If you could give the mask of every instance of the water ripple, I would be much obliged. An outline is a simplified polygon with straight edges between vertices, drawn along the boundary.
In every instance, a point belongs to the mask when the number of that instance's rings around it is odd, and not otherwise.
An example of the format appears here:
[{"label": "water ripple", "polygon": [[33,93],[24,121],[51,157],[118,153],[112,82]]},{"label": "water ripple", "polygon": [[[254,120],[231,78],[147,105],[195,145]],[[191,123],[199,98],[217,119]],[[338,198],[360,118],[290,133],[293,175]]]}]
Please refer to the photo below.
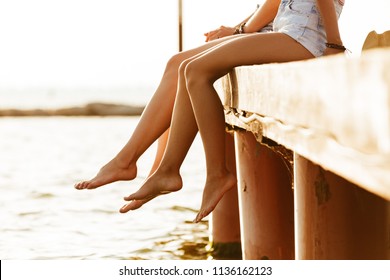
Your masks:
[{"label": "water ripple", "polygon": [[118,209],[123,205],[123,197],[137,188],[148,173],[154,159],[155,145],[139,161],[139,176],[132,182],[118,182],[109,187],[87,192],[74,191],[73,183],[95,175],[98,168],[113,156],[127,142],[129,135],[138,122],[138,118],[123,117],[107,118],[3,118],[0,124],[0,147],[6,147],[2,152],[0,160],[0,187],[2,194],[0,199],[2,227],[0,231],[0,259],[196,259],[204,259],[208,257],[206,247],[208,243],[208,222],[197,224],[191,222],[201,198],[202,189],[197,189],[192,186],[201,186],[204,179],[201,141],[195,141],[183,167],[183,181],[188,182],[182,191],[155,199],[140,209],[124,215],[118,213]]}]

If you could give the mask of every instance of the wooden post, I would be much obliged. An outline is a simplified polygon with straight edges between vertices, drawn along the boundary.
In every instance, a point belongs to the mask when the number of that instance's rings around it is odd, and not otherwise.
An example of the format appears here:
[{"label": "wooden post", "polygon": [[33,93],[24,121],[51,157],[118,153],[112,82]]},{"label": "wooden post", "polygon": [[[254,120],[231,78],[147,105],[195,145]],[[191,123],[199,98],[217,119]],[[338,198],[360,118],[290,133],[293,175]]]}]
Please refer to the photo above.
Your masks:
[{"label": "wooden post", "polygon": [[296,225],[296,259],[390,259],[390,202],[383,199],[357,186],[334,174],[325,170],[295,153],[294,158]]},{"label": "wooden post", "polygon": [[183,27],[182,29],[183,21],[183,0],[178,0],[178,49],[180,53],[183,49]]},{"label": "wooden post", "polygon": [[[241,249],[240,226],[238,200],[238,192],[237,188],[234,188],[226,193],[212,213],[210,223],[209,222],[211,233],[210,237],[211,245],[212,256],[217,259],[242,259]],[[236,173],[236,169],[234,139],[232,135],[226,133],[226,149],[227,165],[230,171]]]},{"label": "wooden post", "polygon": [[252,133],[248,132],[235,132],[236,152],[238,171],[239,202],[240,210],[241,232],[241,239],[243,250],[243,259],[294,259],[294,213],[292,184],[290,175],[282,158],[270,149],[265,146],[258,143]]}]

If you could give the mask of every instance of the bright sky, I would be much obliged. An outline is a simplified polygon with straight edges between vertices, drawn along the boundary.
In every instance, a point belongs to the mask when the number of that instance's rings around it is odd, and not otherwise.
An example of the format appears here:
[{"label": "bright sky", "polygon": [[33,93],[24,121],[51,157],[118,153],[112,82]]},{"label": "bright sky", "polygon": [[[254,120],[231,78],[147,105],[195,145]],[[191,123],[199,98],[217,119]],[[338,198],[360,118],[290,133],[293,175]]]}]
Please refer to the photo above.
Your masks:
[{"label": "bright sky", "polygon": [[[177,0],[149,0],[141,1],[119,0],[0,0],[0,88],[53,87],[126,87],[139,84],[157,84],[168,59],[177,49]],[[222,25],[234,25],[252,12],[261,0],[184,0],[184,47],[189,48],[202,44],[204,40],[203,33]],[[341,33],[345,44],[357,56],[360,52],[360,48],[368,31],[375,29],[379,32],[390,29],[390,0],[347,0],[340,22]]]}]

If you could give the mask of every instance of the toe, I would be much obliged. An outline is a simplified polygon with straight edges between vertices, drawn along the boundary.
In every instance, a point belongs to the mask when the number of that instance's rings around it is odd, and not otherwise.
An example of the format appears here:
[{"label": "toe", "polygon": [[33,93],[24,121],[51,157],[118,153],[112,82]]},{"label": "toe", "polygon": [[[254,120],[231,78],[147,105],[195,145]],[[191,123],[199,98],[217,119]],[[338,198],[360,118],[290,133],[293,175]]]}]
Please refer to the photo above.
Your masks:
[{"label": "toe", "polygon": [[140,200],[134,200],[129,203],[125,205],[121,208],[119,209],[120,213],[126,213],[132,210],[135,210],[140,208],[145,202],[146,201]]},{"label": "toe", "polygon": [[203,216],[202,216],[201,212],[199,212],[193,221],[194,223],[198,223],[202,220]]},{"label": "toe", "polygon": [[92,181],[88,181],[86,184],[85,188],[88,189],[96,189],[97,187]]},{"label": "toe", "polygon": [[74,187],[79,190],[82,190],[83,188],[83,183],[85,182],[80,182],[76,184],[75,185]]},{"label": "toe", "polygon": [[142,191],[142,189],[124,198],[124,200],[128,201],[139,200],[143,200],[148,199],[149,195],[150,197],[151,195]]},{"label": "toe", "polygon": [[136,195],[134,193],[126,197],[124,197],[125,202],[126,201],[131,201],[135,199],[134,196]]}]

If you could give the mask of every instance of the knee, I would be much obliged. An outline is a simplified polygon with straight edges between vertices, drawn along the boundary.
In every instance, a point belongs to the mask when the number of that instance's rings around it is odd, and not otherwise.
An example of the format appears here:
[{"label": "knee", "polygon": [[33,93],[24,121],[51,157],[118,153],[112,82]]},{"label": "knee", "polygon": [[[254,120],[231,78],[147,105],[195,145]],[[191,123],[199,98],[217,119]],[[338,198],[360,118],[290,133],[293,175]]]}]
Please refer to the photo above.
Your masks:
[{"label": "knee", "polygon": [[188,62],[185,66],[184,71],[184,72],[187,88],[190,94],[194,91],[191,91],[199,86],[203,86],[205,82],[209,81],[208,80],[207,71],[202,69],[201,65],[199,65],[196,60]]},{"label": "knee", "polygon": [[176,53],[178,54],[173,55],[168,61],[166,65],[165,73],[166,72],[171,72],[169,71],[177,72],[184,59],[182,54],[180,53]]},{"label": "knee", "polygon": [[186,67],[189,62],[188,60],[184,60],[183,62],[182,60],[178,68],[178,73],[180,77],[185,77],[185,71]]},{"label": "knee", "polygon": [[189,64],[191,64],[192,60],[192,58],[188,58],[182,61],[181,61],[180,65],[178,69],[178,74],[181,79],[187,83],[187,69]]}]

